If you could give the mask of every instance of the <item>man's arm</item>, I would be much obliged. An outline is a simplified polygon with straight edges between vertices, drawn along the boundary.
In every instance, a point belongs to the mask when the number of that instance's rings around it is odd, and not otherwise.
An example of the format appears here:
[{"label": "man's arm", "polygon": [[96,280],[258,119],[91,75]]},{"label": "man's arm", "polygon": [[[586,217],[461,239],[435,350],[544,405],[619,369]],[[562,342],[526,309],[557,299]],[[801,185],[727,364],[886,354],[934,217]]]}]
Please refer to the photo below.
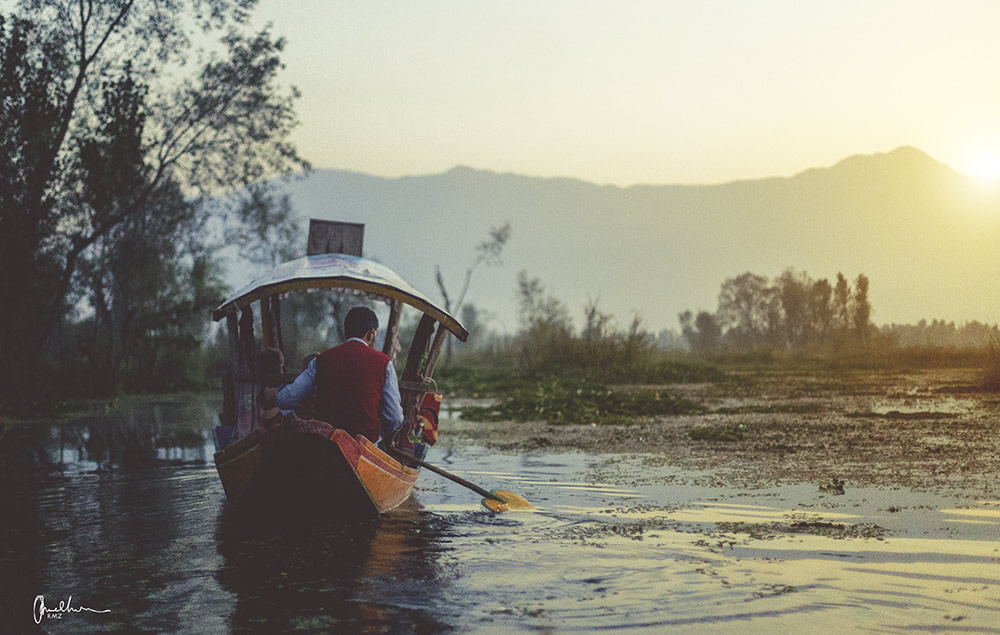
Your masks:
[{"label": "man's arm", "polygon": [[380,417],[382,424],[382,439],[389,440],[403,426],[403,414],[401,406],[401,399],[395,370],[391,360],[386,367],[386,380],[384,385],[380,413]]},{"label": "man's arm", "polygon": [[312,359],[308,365],[296,378],[292,383],[285,386],[278,390],[277,395],[277,401],[279,409],[284,413],[287,414],[293,410],[303,398],[313,390],[316,377],[316,360]]}]

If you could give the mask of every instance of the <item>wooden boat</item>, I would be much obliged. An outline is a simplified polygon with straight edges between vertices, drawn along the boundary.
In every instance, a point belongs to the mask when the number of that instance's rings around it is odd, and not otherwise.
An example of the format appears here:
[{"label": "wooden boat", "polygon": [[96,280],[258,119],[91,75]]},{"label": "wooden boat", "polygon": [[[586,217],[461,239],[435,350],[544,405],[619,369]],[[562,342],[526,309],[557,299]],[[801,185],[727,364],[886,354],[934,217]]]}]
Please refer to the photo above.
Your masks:
[{"label": "wooden boat", "polygon": [[[356,437],[322,422],[281,417],[281,423],[264,428],[258,402],[261,387],[276,380],[253,371],[258,344],[254,332],[253,305],[260,307],[261,346],[283,349],[280,320],[280,299],[283,294],[311,289],[332,289],[364,294],[389,303],[389,316],[384,329],[383,352],[392,358],[398,347],[400,316],[405,304],[422,313],[399,383],[404,422],[402,438],[415,442],[415,455],[421,459],[424,421],[421,412],[436,362],[448,333],[465,342],[469,332],[454,318],[384,265],[356,255],[340,253],[315,253],[280,265],[235,293],[213,312],[213,319],[227,321],[233,365],[223,378],[224,405],[221,425],[217,428],[215,461],[228,501],[238,508],[265,510],[317,510],[347,517],[385,513],[408,499],[419,473],[417,466],[404,465],[361,435]],[[295,379],[293,373],[281,376],[283,384]]]}]

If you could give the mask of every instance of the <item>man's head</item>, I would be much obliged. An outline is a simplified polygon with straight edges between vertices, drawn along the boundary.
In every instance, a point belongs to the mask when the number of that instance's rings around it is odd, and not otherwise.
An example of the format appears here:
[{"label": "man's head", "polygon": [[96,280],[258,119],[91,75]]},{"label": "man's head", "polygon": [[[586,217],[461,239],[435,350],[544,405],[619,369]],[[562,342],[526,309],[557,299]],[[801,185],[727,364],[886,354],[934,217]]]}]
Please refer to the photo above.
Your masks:
[{"label": "man's head", "polygon": [[369,346],[374,346],[375,339],[379,325],[377,315],[368,307],[359,306],[351,309],[347,314],[344,321],[344,334],[346,339],[355,338],[359,338],[365,340]]}]

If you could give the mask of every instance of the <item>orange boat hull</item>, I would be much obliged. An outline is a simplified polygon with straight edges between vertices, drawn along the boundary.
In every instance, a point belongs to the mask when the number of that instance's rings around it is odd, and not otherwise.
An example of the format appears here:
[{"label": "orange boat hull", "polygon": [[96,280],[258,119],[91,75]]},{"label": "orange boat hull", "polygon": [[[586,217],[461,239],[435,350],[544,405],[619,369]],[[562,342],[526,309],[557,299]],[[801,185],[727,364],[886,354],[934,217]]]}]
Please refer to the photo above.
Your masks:
[{"label": "orange boat hull", "polygon": [[238,509],[267,511],[280,510],[288,512],[309,511],[346,517],[367,516],[387,512],[400,506],[411,494],[420,471],[401,464],[363,436],[353,438],[342,429],[299,422],[293,425],[284,424],[253,432],[215,454],[215,462],[228,500]]}]

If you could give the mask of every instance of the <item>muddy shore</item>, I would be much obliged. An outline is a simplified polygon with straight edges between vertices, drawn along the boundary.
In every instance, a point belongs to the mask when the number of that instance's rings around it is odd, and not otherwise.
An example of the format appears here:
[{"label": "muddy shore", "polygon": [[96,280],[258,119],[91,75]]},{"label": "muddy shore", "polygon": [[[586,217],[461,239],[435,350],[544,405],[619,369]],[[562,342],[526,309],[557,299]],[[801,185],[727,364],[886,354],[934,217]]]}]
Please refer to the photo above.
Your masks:
[{"label": "muddy shore", "polygon": [[[830,491],[857,486],[902,487],[972,499],[997,496],[1000,485],[1000,395],[976,391],[977,371],[973,369],[935,369],[906,371],[864,370],[829,371],[743,370],[741,380],[723,384],[696,384],[664,386],[617,386],[616,390],[666,389],[706,405],[706,414],[646,418],[622,425],[551,425],[544,422],[467,422],[458,416],[442,420],[443,439],[450,443],[471,443],[504,453],[579,451],[594,454],[641,454],[649,464],[670,465],[702,473],[700,480],[723,487],[754,488],[806,483]],[[642,474],[629,475],[630,484],[642,483]],[[459,409],[464,400],[457,398],[452,403]]]}]

